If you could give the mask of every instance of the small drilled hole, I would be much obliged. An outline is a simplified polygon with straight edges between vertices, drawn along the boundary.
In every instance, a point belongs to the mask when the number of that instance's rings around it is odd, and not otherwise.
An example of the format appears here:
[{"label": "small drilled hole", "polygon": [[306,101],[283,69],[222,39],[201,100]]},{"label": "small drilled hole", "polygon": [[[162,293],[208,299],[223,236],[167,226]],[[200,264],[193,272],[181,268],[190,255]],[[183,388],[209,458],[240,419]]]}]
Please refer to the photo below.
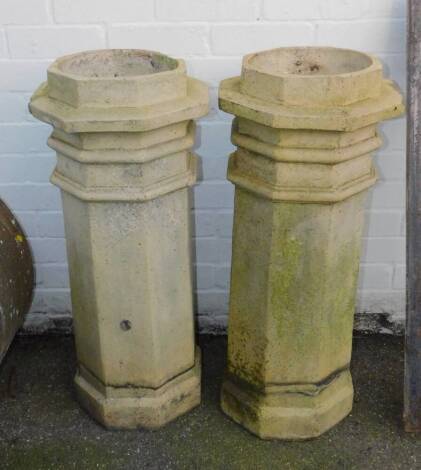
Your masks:
[{"label": "small drilled hole", "polygon": [[123,331],[127,331],[131,329],[132,326],[130,321],[128,320],[124,320],[120,322],[120,326]]}]

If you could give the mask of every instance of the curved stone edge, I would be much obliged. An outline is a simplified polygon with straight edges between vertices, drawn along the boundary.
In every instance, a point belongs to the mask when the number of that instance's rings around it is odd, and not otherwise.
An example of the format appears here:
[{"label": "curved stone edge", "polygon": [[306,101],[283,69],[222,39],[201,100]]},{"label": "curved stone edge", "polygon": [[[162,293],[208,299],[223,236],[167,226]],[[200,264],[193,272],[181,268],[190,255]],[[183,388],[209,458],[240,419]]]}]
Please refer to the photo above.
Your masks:
[{"label": "curved stone edge", "polygon": [[[156,51],[121,49],[102,49],[78,52],[60,57],[47,68],[47,79],[50,97],[79,108],[99,105],[107,107],[114,106],[138,106],[155,104],[167,99],[173,99],[181,95],[185,96],[186,86],[186,68],[184,60],[171,58]],[[177,63],[176,67],[159,73],[108,77],[98,77],[94,79],[90,76],[62,70],[62,66],[73,59],[74,60],[91,62],[92,54],[97,59],[103,55],[128,54],[137,55],[141,54],[149,56],[157,55],[171,60]],[[104,95],[107,95],[107,103],[104,103]],[[130,63],[130,56],[125,59]]]},{"label": "curved stone edge", "polygon": [[201,81],[188,77],[187,97],[183,98],[160,103],[161,104],[132,108],[119,108],[115,107],[103,108],[75,108],[48,97],[47,84],[43,83],[34,94],[29,105],[30,111],[36,118],[68,133],[99,132],[135,132],[152,130],[182,121],[199,118],[207,114],[209,110],[209,98],[207,85]]},{"label": "curved stone edge", "polygon": [[369,99],[346,106],[311,108],[300,106],[289,106],[276,103],[271,103],[240,93],[240,77],[234,77],[221,82],[219,90],[219,108],[226,112],[273,128],[351,131],[376,123],[380,121],[401,115],[404,111],[404,105],[401,96],[392,81],[384,80],[381,94],[377,98]]},{"label": "curved stone edge", "polygon": [[[78,399],[83,408],[101,424],[105,427],[111,429],[134,429],[140,427],[148,429],[157,429],[199,405],[201,401],[201,350],[196,346],[195,366],[156,389],[151,389],[132,387],[118,389],[119,397],[108,397],[95,388],[89,378],[85,378],[79,370],[75,377],[75,382]],[[139,397],[139,389],[144,395]]]},{"label": "curved stone edge", "polygon": [[341,187],[333,188],[320,189],[304,187],[302,188],[284,187],[272,184],[239,172],[235,167],[233,158],[234,152],[229,158],[227,177],[233,184],[262,197],[274,201],[284,201],[302,203],[324,203],[326,204],[340,202],[373,186],[378,178],[377,171],[373,165],[370,174],[353,181],[348,182]]},{"label": "curved stone edge", "polygon": [[0,277],[0,363],[2,362],[17,332],[22,326],[33,301],[36,277],[35,276],[35,268],[32,249],[27,236],[18,219],[5,202],[0,199],[0,256],[1,260]]},{"label": "curved stone edge", "polygon": [[348,415],[352,411],[353,395],[353,388],[351,375],[349,370],[345,370],[326,386],[320,388],[319,393],[305,394],[298,392],[284,390],[280,393],[265,394],[261,392],[249,390],[239,386],[228,378],[224,380],[221,393],[221,405],[223,412],[236,422],[252,433],[263,439],[304,440],[316,438],[334,426]]},{"label": "curved stone edge", "polygon": [[[304,48],[296,47],[276,48],[249,54],[243,57],[241,77],[241,89],[246,94],[270,101],[284,102],[296,106],[328,106],[333,105],[345,106],[361,100],[377,96],[381,85],[383,69],[381,62],[374,56],[369,54],[347,49],[331,47],[322,47],[317,46]],[[371,64],[363,68],[346,72],[327,74],[304,75],[297,73],[272,73],[253,63],[254,59],[263,56],[269,61],[269,56],[288,51],[294,50],[299,56],[299,50],[305,50],[307,55],[313,54],[317,55],[312,59],[317,61],[318,54],[335,51],[343,54],[350,61],[349,52],[353,56],[363,56],[367,59],[371,60]]]},{"label": "curved stone edge", "polygon": [[89,189],[71,180],[55,170],[50,179],[51,183],[57,186],[62,190],[81,200],[95,202],[106,201],[123,202],[148,201],[186,187],[192,186],[196,182],[197,174],[197,156],[193,153],[189,151],[189,167],[187,171],[180,174],[165,179],[146,187],[133,188],[121,187],[108,187]]}]

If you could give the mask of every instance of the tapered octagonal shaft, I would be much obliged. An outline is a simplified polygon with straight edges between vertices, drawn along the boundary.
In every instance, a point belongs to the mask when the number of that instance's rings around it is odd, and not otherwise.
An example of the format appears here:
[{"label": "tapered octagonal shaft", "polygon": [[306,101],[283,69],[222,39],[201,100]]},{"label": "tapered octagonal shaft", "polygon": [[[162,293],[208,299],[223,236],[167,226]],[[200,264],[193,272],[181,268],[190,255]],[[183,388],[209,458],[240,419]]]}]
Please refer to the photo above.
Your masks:
[{"label": "tapered octagonal shaft", "polygon": [[381,143],[376,131],[376,122],[401,114],[403,109],[401,96],[391,83],[382,78],[382,66],[376,58],[354,51],[326,48],[285,48],[249,55],[244,58],[241,77],[225,80],[220,85],[220,108],[237,116],[233,123],[232,140],[238,149],[230,156],[228,178],[236,185],[228,344],[228,366],[222,390],[222,408],[231,417],[262,438],[305,439],[320,435],[347,415],[352,408],[353,388],[349,367],[351,356],[353,319],[366,189],[375,183],[376,175],[371,156]]},{"label": "tapered octagonal shaft", "polygon": [[48,69],[48,83],[42,85],[31,100],[30,109],[36,117],[53,125],[54,130],[48,144],[57,152],[57,165],[51,179],[62,191],[78,368],[75,381],[81,404],[106,427],[129,428],[140,426],[152,428],[160,426],[200,403],[200,356],[194,341],[188,187],[196,180],[196,156],[191,152],[195,131],[193,119],[206,114],[208,102],[206,86],[186,76],[184,63],[157,53],[135,50],[111,50],[81,53],[59,59]]}]

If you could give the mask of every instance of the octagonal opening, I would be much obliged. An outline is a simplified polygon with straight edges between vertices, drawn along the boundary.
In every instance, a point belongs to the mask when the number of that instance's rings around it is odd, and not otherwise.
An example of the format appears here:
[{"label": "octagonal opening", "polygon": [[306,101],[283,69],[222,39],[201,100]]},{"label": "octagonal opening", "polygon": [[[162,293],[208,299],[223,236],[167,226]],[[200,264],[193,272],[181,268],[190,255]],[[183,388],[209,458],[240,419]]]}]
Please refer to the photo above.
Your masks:
[{"label": "octagonal opening", "polygon": [[343,74],[347,74],[361,71],[369,67],[373,64],[372,58],[366,54],[351,50],[332,48],[326,48],[298,47],[296,48],[282,48],[270,50],[255,54],[248,60],[248,66],[266,74],[278,76],[296,75],[313,76],[323,76]]},{"label": "octagonal opening", "polygon": [[133,77],[154,74],[173,70],[178,67],[178,61],[165,55],[155,52],[132,49],[104,50],[84,52],[78,54],[74,54],[63,59],[58,65],[59,70],[65,73],[84,78],[118,78]]}]

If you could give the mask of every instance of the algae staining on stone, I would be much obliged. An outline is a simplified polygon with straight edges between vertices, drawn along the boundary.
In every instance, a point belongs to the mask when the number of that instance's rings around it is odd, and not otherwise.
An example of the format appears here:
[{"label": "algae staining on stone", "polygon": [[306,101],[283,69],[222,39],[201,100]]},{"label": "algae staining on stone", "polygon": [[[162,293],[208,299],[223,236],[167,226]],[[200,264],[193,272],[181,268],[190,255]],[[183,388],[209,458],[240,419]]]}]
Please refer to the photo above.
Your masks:
[{"label": "algae staining on stone", "polygon": [[301,242],[294,236],[289,235],[289,231],[285,231],[276,235],[277,239],[273,249],[276,253],[275,260],[271,265],[271,270],[270,275],[271,281],[270,302],[272,309],[272,315],[276,323],[278,336],[282,337],[288,328],[289,318],[293,313],[299,292],[300,256],[302,256]]},{"label": "algae staining on stone", "polygon": [[233,320],[230,329],[230,333],[228,343],[229,356],[228,357],[228,371],[250,383],[260,387],[264,383],[265,361],[265,340],[255,341],[255,337],[250,331],[250,327],[241,321],[241,312],[237,311],[232,311]]},{"label": "algae staining on stone", "polygon": [[[352,338],[352,323],[361,233],[361,221],[357,210],[363,210],[363,200],[358,195],[375,183],[376,175],[370,161],[370,152],[380,144],[375,137],[375,122],[398,114],[403,110],[402,97],[382,77],[381,64],[377,59],[359,52],[330,48],[280,48],[245,56],[241,76],[223,80],[219,92],[220,109],[236,115],[233,131],[233,141],[239,149],[230,160],[227,177],[236,185],[232,280],[230,298],[229,364],[236,377],[226,376],[222,392],[223,409],[231,417],[259,436],[286,439],[303,439],[318,436],[346,416],[351,411],[353,388],[348,368]],[[297,383],[322,392],[304,399],[296,391]],[[342,382],[321,382],[339,370],[344,370]],[[264,380],[261,388],[250,392],[257,379]],[[282,385],[282,394],[272,390],[273,384]],[[351,153],[343,165],[345,149]],[[369,151],[365,145],[367,138],[371,142]]]},{"label": "algae staining on stone", "polygon": [[352,329],[354,320],[355,302],[358,278],[360,254],[360,239],[356,237],[343,246],[335,264],[335,278],[331,280],[331,288],[329,292],[330,301],[329,306],[329,311],[335,313],[334,322],[334,329],[336,334],[331,337],[332,341],[336,342],[338,350],[342,351],[345,348],[350,351],[348,344],[351,340]]}]

